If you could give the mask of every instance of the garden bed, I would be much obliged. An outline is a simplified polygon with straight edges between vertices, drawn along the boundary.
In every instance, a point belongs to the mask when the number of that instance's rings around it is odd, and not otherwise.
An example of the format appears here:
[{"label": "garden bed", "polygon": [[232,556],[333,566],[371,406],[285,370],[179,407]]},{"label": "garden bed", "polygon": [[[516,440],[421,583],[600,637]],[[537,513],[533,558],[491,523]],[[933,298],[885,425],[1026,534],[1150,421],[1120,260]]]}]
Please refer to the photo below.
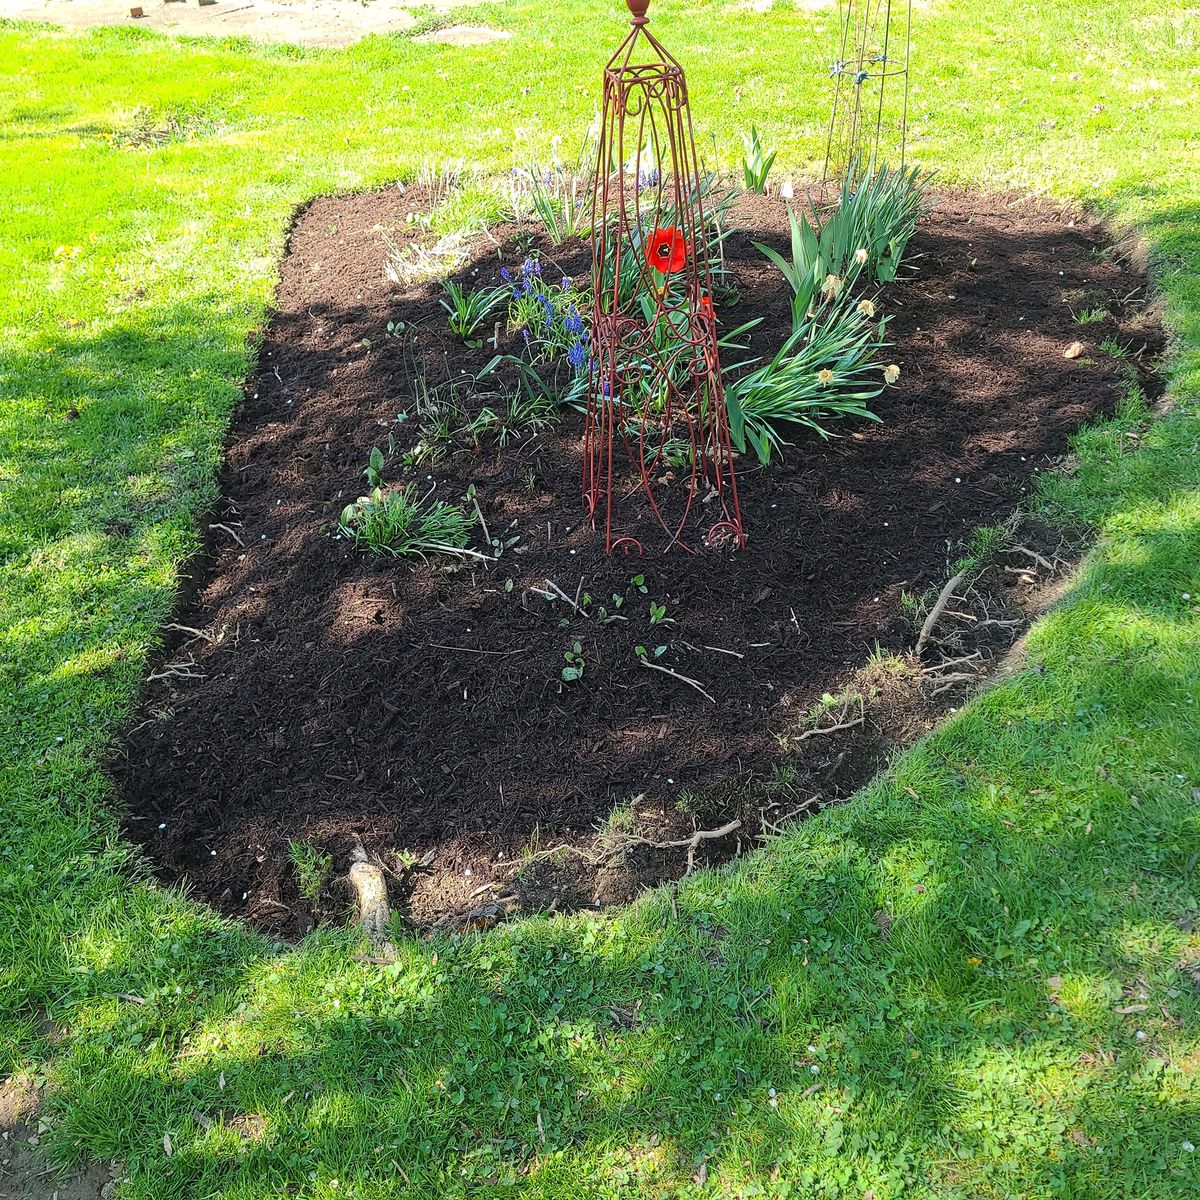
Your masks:
[{"label": "garden bed", "polygon": [[[391,875],[393,905],[418,925],[504,897],[525,910],[620,901],[689,867],[688,840],[695,830],[731,830],[696,844],[695,862],[725,859],[780,823],[843,797],[871,775],[890,747],[922,733],[1021,631],[1038,562],[1022,553],[997,563],[972,593],[975,606],[939,657],[980,654],[951,688],[930,687],[910,656],[922,615],[979,527],[1005,520],[1082,424],[1115,412],[1130,368],[1144,373],[1160,337],[1144,318],[1145,281],[1096,225],[1049,206],[1004,196],[938,194],[910,247],[907,277],[879,295],[901,380],[871,403],[882,424],[842,423],[834,440],[805,439],[767,467],[741,457],[737,471],[748,544],[737,552],[606,557],[584,518],[580,498],[582,416],[569,408],[553,429],[448,446],[440,462],[401,466],[418,437],[413,388],[470,379],[496,352],[450,336],[436,283],[393,284],[384,276],[385,245],[433,239],[407,219],[424,198],[394,190],[315,202],[295,222],[277,306],[231,437],[221,499],[205,524],[205,550],[116,765],[127,807],[126,828],[166,878],[184,878],[219,908],[289,935],[345,902],[329,887],[359,842]],[[335,534],[340,509],[363,491],[363,466],[392,437],[387,477],[460,505],[473,484],[482,515],[471,547],[487,550],[482,525],[504,546],[496,561],[374,558]],[[787,210],[776,199],[742,198],[725,252],[740,298],[720,314],[727,327],[760,315],[752,353],[770,355],[788,334],[790,291],[751,241],[787,246]],[[590,252],[576,240],[554,247],[529,227],[502,226],[472,239],[459,279],[486,284],[536,251],[548,272],[585,276]],[[1024,546],[1053,562],[1055,545],[1026,525]],[[562,668],[578,642],[583,678],[564,682]],[[521,339],[501,333],[498,349],[519,353]],[[644,667],[637,646],[675,675]]]}]

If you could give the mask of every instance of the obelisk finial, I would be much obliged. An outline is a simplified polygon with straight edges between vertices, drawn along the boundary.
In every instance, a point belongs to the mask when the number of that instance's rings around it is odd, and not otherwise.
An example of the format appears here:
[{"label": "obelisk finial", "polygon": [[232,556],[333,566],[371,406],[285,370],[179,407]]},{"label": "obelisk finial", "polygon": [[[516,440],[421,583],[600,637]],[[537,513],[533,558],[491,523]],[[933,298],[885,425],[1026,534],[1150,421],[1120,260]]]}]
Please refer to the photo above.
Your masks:
[{"label": "obelisk finial", "polygon": [[627,6],[633,16],[633,24],[643,24],[648,21],[647,12],[649,4],[649,0],[626,0]]}]

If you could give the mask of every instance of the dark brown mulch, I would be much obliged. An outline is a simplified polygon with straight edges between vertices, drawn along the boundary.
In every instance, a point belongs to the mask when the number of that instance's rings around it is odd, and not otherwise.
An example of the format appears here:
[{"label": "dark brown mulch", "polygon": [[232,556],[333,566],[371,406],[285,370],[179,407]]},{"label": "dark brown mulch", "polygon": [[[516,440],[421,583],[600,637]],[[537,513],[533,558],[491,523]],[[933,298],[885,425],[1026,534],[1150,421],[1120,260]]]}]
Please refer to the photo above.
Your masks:
[{"label": "dark brown mulch", "polygon": [[[458,450],[436,467],[404,471],[399,458],[416,434],[396,416],[411,405],[418,365],[431,385],[478,370],[492,351],[465,349],[450,336],[433,285],[401,289],[385,280],[382,228],[404,242],[415,198],[393,190],[314,202],[296,221],[271,324],[230,440],[222,500],[210,520],[196,594],[176,620],[209,638],[174,632],[159,665],[192,664],[151,682],[116,767],[128,809],[127,830],[168,878],[185,877],[214,904],[286,934],[304,930],[311,916],[288,858],[289,839],[312,841],[344,867],[354,837],[390,864],[396,851],[435,855],[425,870],[404,872],[395,899],[416,918],[470,905],[472,893],[530,848],[588,844],[613,809],[639,796],[639,822],[657,812],[656,837],[686,835],[694,819],[720,825],[722,781],[769,778],[785,759],[778,736],[809,728],[811,705],[865,660],[870,648],[911,649],[914,632],[899,599],[940,585],[973,528],[1002,519],[1083,423],[1113,413],[1122,389],[1121,363],[1098,348],[1104,338],[1156,349],[1155,332],[1135,327],[1123,301],[1144,295],[1145,279],[1106,248],[1105,231],[1081,218],[1010,197],[942,194],[911,246],[913,276],[880,296],[903,379],[874,403],[884,423],[843,427],[836,441],[805,440],[769,469],[738,462],[748,545],[741,552],[606,559],[583,518],[579,494],[581,417],[569,411],[557,430],[507,446]],[[340,506],[360,493],[367,454],[393,433],[400,445],[387,474],[457,502],[474,482],[490,530],[520,539],[489,569],[371,558],[331,535]],[[744,203],[728,255],[742,295],[728,323],[764,315],[753,350],[769,354],[786,332],[788,293],[750,240],[786,245],[786,215],[778,202]],[[511,227],[477,240],[463,278],[490,283],[500,263],[519,266],[527,245]],[[526,590],[549,581],[607,604],[624,594],[623,621],[602,624]],[[685,684],[638,666],[634,646],[669,645],[659,662],[699,681],[715,703]],[[586,272],[585,246],[550,247],[533,238],[551,271]],[[561,880],[565,905],[605,893],[604,879]],[[582,643],[585,678],[563,685],[564,651]],[[1105,320],[1080,326],[1071,312],[1101,306]],[[665,604],[671,622],[650,626],[649,602]],[[405,322],[416,338],[388,338],[387,322]],[[681,855],[647,872],[682,871]],[[1087,349],[1075,360],[1062,353],[1077,338]],[[555,870],[544,859],[526,879]]]}]

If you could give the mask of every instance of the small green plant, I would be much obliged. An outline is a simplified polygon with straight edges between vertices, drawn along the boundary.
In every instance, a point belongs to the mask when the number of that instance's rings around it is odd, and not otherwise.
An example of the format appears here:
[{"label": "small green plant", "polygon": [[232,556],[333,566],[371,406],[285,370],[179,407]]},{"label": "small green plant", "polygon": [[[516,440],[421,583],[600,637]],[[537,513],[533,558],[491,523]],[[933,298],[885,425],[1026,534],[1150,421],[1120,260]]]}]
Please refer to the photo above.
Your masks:
[{"label": "small green plant", "polygon": [[648,593],[648,588],[646,584],[644,575],[639,574],[632,577],[630,581],[631,586],[642,594]]},{"label": "small green plant", "polygon": [[316,904],[332,870],[332,857],[320,851],[308,841],[289,841],[289,855],[296,873],[300,892],[311,904]]},{"label": "small green plant", "polygon": [[468,518],[462,510],[442,501],[429,502],[429,496],[418,497],[415,484],[409,484],[397,490],[385,491],[377,485],[368,494],[345,506],[339,518],[338,532],[352,539],[357,547],[378,554],[424,558],[433,553],[465,553],[470,527]]},{"label": "small green plant", "polygon": [[582,644],[576,640],[571,648],[564,653],[565,664],[561,671],[561,676],[564,682],[572,682],[580,680],[584,676],[586,664],[583,654]]},{"label": "small green plant", "polygon": [[444,280],[442,286],[447,295],[439,301],[449,314],[448,321],[451,331],[468,342],[484,323],[501,313],[506,306],[508,298],[507,289],[499,287],[465,291],[462,285],[452,280]]},{"label": "small green plant", "polygon": [[654,647],[652,651],[648,651],[647,647],[639,644],[634,647],[634,653],[637,658],[641,659],[660,658],[668,649],[667,645],[661,645]]},{"label": "small green plant", "polygon": [[373,489],[382,486],[382,472],[385,462],[384,455],[378,447],[373,447],[370,453],[368,465],[364,472],[369,487]]},{"label": "small green plant", "polygon": [[745,187],[748,192],[762,194],[766,192],[767,179],[776,158],[777,152],[773,147],[770,151],[765,151],[757,128],[752,125],[749,134],[743,134],[744,153],[742,163]]},{"label": "small green plant", "polygon": [[1088,309],[1084,309],[1072,315],[1075,322],[1081,325],[1102,322],[1109,315],[1107,309],[1099,307]]},{"label": "small green plant", "polygon": [[651,601],[649,607],[650,621],[651,625],[663,623],[672,623],[671,619],[666,617],[666,605],[657,603]]}]

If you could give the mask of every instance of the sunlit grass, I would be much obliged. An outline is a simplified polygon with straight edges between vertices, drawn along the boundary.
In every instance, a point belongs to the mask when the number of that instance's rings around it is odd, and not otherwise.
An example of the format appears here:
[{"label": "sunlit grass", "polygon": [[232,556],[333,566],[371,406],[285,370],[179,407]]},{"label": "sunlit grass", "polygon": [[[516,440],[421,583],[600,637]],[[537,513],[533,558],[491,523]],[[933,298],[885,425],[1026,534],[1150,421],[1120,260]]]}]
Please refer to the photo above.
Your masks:
[{"label": "sunlit grass", "polygon": [[[1181,965],[1196,961],[1200,666],[1200,187],[1195,168],[1199,19],[1185,4],[942,0],[920,8],[914,55],[911,156],[947,181],[1051,194],[1135,224],[1149,246],[1163,312],[1176,336],[1171,414],[1156,422],[1135,398],[1112,423],[1080,434],[1074,472],[1044,478],[1039,503],[1052,518],[1098,530],[1100,540],[1071,594],[1029,637],[1026,671],[975,702],[852,804],[789,833],[737,868],[709,873],[621,912],[530,922],[458,943],[401,942],[396,967],[365,965],[353,933],[327,930],[290,949],[254,936],[151,881],[118,838],[112,791],[98,767],[130,710],[215,483],[224,433],[268,311],[291,211],[316,194],[410,180],[424,164],[460,157],[485,174],[580,135],[597,105],[601,50],[620,35],[620,4],[480,5],[469,18],[514,31],[511,41],[467,50],[378,37],[337,52],[162,39],[129,27],[78,36],[0,25],[0,852],[0,1068],[51,1072],[51,1152],[120,1159],[133,1197],[392,1196],[992,1196],[1182,1197],[1200,1191],[1197,992]],[[698,132],[710,161],[733,170],[751,121],[780,152],[776,175],[798,177],[821,153],[834,7],[654,0],[655,26],[688,66]],[[491,195],[477,186],[438,215],[447,225],[490,213]],[[261,1137],[238,1133],[237,1114],[261,1116]]]}]

